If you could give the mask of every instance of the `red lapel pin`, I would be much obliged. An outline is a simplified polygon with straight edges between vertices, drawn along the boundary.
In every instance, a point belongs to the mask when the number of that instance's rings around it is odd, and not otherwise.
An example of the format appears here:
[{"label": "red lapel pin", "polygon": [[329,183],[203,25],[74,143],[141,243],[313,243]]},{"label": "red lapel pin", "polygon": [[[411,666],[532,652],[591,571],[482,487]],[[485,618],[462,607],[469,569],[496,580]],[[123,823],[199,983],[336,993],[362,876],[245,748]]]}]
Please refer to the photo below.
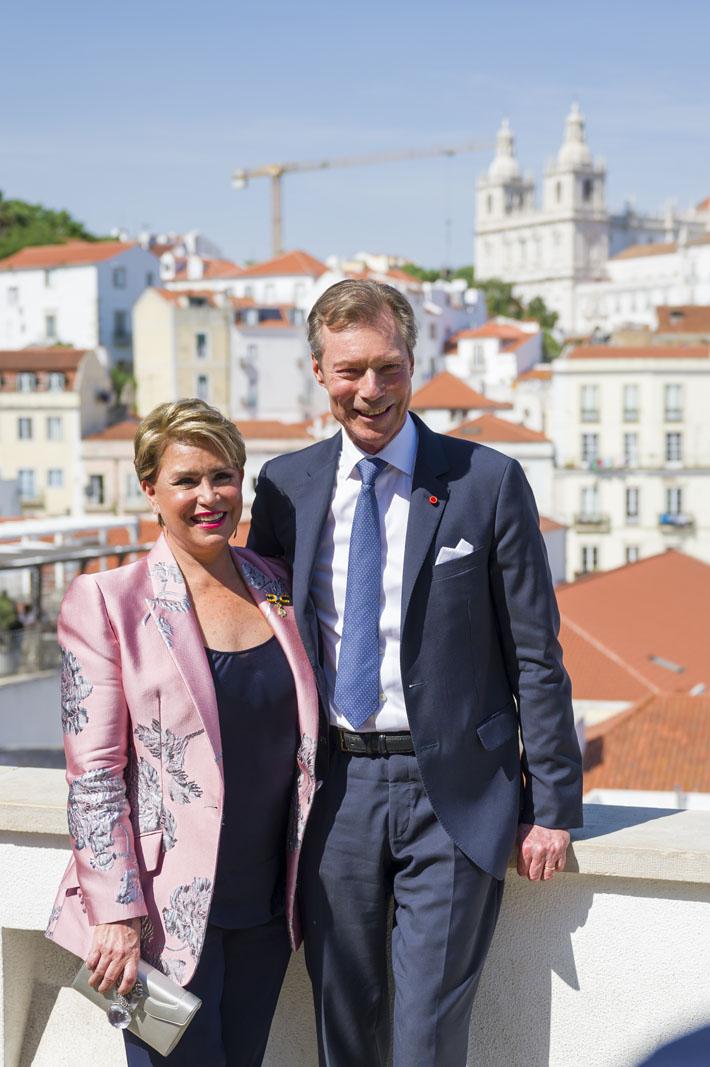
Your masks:
[{"label": "red lapel pin", "polygon": [[434,506],[438,505],[439,501],[438,497],[432,495],[428,498],[429,500],[430,505]]}]

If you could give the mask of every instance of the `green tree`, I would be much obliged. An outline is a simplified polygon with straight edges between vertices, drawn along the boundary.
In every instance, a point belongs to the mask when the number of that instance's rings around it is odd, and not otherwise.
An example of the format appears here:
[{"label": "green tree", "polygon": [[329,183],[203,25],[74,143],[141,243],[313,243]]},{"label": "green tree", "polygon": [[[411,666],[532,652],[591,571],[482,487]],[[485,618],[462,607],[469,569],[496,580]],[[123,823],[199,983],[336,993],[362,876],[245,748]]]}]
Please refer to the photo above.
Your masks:
[{"label": "green tree", "polygon": [[135,387],[136,383],[130,366],[124,361],[119,361],[110,369],[110,377],[114,395],[114,404],[117,406],[121,405],[123,392],[129,385]]},{"label": "green tree", "polygon": [[475,277],[475,271],[473,265],[472,265],[459,268],[453,272],[452,277],[454,279],[459,279],[463,278],[466,281],[469,288],[473,288],[476,286]]},{"label": "green tree", "polygon": [[79,239],[95,241],[100,239],[91,233],[65,210],[57,211],[16,199],[6,200],[0,191],[0,260],[28,246],[61,243],[69,239]]},{"label": "green tree", "polygon": [[435,281],[441,277],[441,272],[433,269],[423,268],[413,263],[407,263],[400,269],[421,281],[427,281],[431,282]]}]

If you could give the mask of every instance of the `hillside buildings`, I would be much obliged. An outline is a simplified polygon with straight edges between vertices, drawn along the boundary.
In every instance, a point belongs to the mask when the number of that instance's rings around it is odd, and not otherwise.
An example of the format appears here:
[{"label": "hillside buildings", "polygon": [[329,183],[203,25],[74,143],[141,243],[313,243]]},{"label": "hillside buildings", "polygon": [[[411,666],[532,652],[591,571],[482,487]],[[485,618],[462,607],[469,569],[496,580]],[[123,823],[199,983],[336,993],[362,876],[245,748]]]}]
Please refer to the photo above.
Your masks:
[{"label": "hillside buildings", "polygon": [[136,244],[117,241],[86,241],[74,240],[58,245],[28,247],[0,261],[0,347],[8,349],[61,344],[83,349],[105,348],[111,364],[133,362],[133,351],[131,316],[134,303],[145,288],[154,285],[158,279],[158,262],[156,257]]}]

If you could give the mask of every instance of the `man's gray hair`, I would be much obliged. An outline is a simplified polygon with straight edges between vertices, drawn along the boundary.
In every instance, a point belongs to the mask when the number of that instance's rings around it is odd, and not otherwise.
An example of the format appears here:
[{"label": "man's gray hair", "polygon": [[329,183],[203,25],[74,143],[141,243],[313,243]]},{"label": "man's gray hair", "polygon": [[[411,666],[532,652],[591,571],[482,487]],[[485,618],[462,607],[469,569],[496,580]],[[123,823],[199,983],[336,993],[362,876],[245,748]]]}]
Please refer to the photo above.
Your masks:
[{"label": "man's gray hair", "polygon": [[346,279],[328,288],[315,303],[308,317],[308,339],[311,352],[316,361],[320,364],[323,354],[321,332],[324,325],[336,333],[357,326],[377,327],[383,316],[390,314],[411,358],[412,358],[417,337],[417,328],[414,312],[408,300],[394,287],[383,283],[367,280]]}]

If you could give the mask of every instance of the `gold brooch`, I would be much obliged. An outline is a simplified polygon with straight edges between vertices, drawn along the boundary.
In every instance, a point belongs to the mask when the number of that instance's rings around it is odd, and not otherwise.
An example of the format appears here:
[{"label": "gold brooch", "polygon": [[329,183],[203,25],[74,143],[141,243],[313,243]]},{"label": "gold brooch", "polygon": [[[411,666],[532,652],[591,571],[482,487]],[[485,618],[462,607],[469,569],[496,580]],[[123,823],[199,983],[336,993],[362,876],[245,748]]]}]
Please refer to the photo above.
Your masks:
[{"label": "gold brooch", "polygon": [[285,608],[293,603],[291,599],[287,594],[277,595],[272,593],[270,594],[266,594],[266,599],[268,603],[278,605],[277,609],[280,616],[285,618],[287,614]]}]

